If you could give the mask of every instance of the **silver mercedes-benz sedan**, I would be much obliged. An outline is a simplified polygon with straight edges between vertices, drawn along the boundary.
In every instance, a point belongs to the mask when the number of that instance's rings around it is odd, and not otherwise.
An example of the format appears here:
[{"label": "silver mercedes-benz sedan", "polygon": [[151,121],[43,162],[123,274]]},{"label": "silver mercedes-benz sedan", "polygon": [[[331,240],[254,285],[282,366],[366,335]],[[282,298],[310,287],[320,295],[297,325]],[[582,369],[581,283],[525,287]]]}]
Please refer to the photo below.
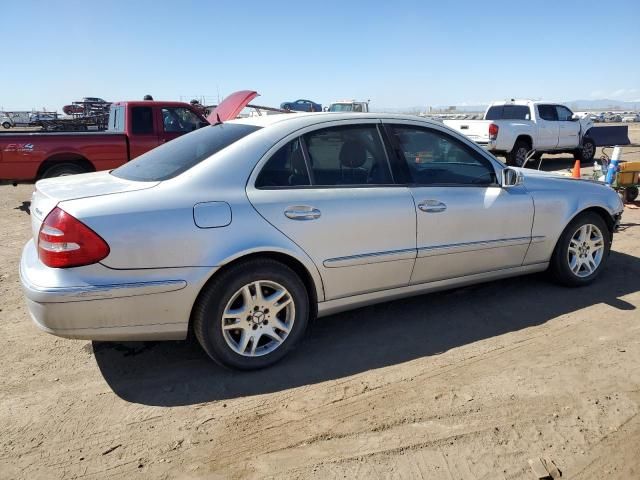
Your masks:
[{"label": "silver mercedes-benz sedan", "polygon": [[592,282],[604,268],[623,206],[616,192],[602,184],[505,166],[484,150],[443,124],[404,115],[312,113],[281,115],[236,120],[204,127],[158,148],[117,169],[37,182],[32,201],[33,238],[24,249],[19,269],[30,313],[40,329],[63,337],[102,340],[142,340],[183,339],[192,330],[206,352],[220,364],[241,369],[261,368],[276,362],[301,340],[310,319],[349,309],[431,291],[549,269],[559,282],[573,287]]}]

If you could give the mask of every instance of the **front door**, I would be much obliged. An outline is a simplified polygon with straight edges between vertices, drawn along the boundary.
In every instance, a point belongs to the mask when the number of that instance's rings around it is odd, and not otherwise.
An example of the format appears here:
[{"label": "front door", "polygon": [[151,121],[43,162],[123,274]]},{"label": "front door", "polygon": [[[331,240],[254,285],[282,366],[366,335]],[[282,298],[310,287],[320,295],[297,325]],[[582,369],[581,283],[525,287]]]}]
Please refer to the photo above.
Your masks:
[{"label": "front door", "polygon": [[579,142],[580,122],[572,120],[573,113],[566,107],[559,105],[555,106],[557,112],[559,129],[559,135],[558,148],[574,148],[578,146]]},{"label": "front door", "polygon": [[392,143],[401,159],[410,183],[417,210],[417,257],[411,280],[415,284],[460,277],[514,267],[522,265],[530,241],[534,207],[532,199],[523,186],[504,189],[498,184],[496,168],[484,154],[443,130],[407,124],[392,124],[388,129]]},{"label": "front door", "polygon": [[416,254],[416,213],[411,193],[407,187],[394,184],[377,121],[336,121],[323,128],[312,127],[278,143],[250,180],[247,189],[249,200],[264,218],[304,250],[314,262],[322,276],[326,300],[379,290],[408,285]]},{"label": "front door", "polygon": [[540,104],[537,107],[538,113],[536,123],[538,131],[538,140],[535,146],[536,149],[543,150],[549,150],[556,149],[558,145],[559,127],[557,120],[557,112],[554,105]]}]

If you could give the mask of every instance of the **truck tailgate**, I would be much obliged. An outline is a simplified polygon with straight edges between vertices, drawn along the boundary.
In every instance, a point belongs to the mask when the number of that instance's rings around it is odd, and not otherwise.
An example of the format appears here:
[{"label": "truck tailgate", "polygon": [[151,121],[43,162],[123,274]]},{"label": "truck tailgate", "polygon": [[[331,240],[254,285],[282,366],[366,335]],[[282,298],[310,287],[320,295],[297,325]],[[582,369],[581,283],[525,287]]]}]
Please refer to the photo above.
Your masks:
[{"label": "truck tailgate", "polygon": [[444,120],[443,123],[449,127],[459,132],[475,142],[481,144],[487,144],[489,141],[489,125],[494,122],[490,120]]}]

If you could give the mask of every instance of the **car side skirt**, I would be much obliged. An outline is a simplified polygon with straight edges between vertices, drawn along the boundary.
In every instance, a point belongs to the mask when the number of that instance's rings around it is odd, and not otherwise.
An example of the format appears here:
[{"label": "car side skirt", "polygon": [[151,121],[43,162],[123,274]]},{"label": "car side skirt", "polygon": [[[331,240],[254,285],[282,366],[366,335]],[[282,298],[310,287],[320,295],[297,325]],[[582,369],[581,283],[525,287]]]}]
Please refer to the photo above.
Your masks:
[{"label": "car side skirt", "polygon": [[388,290],[378,291],[318,303],[318,317],[326,316],[340,312],[379,303],[442,290],[515,276],[543,271],[548,268],[549,262],[504,269],[461,277],[396,288]]}]

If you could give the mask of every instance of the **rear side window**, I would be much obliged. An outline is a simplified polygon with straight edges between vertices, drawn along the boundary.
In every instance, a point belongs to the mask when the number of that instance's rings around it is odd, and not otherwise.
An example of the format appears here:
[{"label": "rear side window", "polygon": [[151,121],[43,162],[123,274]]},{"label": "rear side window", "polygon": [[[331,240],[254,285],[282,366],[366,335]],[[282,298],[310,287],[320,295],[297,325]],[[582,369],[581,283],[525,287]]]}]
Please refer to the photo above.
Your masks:
[{"label": "rear side window", "polygon": [[556,109],[554,105],[538,105],[538,112],[541,119],[549,121],[558,121]]},{"label": "rear side window", "polygon": [[208,126],[182,136],[150,151],[111,172],[114,176],[135,181],[161,181],[175,177],[188,170],[202,161],[244,137],[260,129],[258,126],[228,123]]},{"label": "rear side window", "polygon": [[332,127],[314,131],[304,136],[309,155],[310,166],[314,185],[321,186],[352,185],[377,185],[394,183],[391,176],[385,151],[376,124],[364,125]]},{"label": "rear side window", "polygon": [[153,122],[152,107],[132,107],[131,111],[132,121],[132,134],[148,134],[153,133]]},{"label": "rear side window", "polygon": [[528,106],[524,105],[504,105],[500,106],[493,106],[489,108],[485,117],[486,120],[499,120],[503,119],[526,120],[530,119],[530,111]]},{"label": "rear side window", "polygon": [[309,177],[304,156],[299,139],[295,139],[282,147],[269,159],[261,171],[256,181],[255,188],[267,189],[271,188],[301,186],[306,186],[310,185]]}]

